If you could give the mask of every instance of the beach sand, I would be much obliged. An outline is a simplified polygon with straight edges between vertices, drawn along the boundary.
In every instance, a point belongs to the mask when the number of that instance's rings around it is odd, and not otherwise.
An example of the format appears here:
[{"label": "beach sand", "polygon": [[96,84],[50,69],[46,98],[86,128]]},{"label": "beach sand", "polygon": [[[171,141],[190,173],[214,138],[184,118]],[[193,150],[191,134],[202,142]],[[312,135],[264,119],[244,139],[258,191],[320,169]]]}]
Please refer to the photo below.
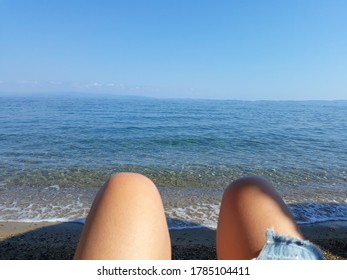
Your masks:
[{"label": "beach sand", "polygon": [[[0,259],[7,260],[14,259],[29,260],[34,259],[61,260],[72,259],[83,225],[79,223],[70,222],[64,223],[28,223],[0,222]],[[177,260],[216,259],[215,240],[215,231],[207,228],[197,228],[199,229],[170,230],[171,240],[172,240],[173,258]],[[303,225],[300,227],[306,238],[313,242],[323,250],[324,254],[327,259],[347,259],[347,222],[326,222],[317,224]]]}]

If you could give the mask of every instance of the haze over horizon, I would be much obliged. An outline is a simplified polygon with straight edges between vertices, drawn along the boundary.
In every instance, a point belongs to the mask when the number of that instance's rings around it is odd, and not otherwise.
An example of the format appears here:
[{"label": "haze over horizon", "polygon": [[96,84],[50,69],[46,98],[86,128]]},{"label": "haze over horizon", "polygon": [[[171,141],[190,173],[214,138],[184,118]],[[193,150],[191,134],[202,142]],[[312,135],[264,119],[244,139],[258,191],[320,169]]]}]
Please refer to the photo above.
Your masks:
[{"label": "haze over horizon", "polygon": [[157,0],[143,1],[138,0],[118,1],[84,1],[0,0],[0,93],[13,94],[41,93],[46,94],[76,92],[82,94],[103,94],[173,98],[231,99],[244,100],[347,100],[347,16],[347,1],[341,1],[217,1],[161,1]]}]

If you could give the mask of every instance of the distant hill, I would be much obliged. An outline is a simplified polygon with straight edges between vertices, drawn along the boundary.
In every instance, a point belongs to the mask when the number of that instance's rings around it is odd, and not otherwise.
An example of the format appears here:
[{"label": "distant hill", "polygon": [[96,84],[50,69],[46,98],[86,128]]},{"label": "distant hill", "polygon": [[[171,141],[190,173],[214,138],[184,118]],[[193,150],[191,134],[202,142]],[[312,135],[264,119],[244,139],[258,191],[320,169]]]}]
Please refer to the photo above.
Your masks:
[{"label": "distant hill", "polygon": [[14,92],[0,92],[0,96],[5,97],[64,97],[85,98],[109,98],[126,99],[130,100],[133,99],[156,99],[152,97],[151,97],[132,95],[122,95],[107,93],[98,93],[76,92],[32,92],[28,93]]}]

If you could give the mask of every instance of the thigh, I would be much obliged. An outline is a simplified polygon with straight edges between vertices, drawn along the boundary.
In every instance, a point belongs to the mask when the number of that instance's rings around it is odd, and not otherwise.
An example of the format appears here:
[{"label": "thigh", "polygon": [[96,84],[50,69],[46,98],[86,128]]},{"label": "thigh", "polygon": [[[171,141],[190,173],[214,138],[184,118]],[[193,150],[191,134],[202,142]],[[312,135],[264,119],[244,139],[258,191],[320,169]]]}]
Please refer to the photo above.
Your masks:
[{"label": "thigh", "polygon": [[266,241],[266,229],[273,228],[276,232],[298,238],[303,238],[288,209],[280,196],[272,186],[270,182],[261,177],[246,177],[235,181],[225,190],[222,200],[217,230],[217,255],[219,259],[251,259],[257,257],[259,253]]},{"label": "thigh", "polygon": [[171,259],[171,247],[169,233],[163,206],[160,195],[155,185],[146,177],[142,175],[133,173],[121,173],[111,177],[105,185],[99,192],[95,199],[85,224],[75,256],[76,259]]}]

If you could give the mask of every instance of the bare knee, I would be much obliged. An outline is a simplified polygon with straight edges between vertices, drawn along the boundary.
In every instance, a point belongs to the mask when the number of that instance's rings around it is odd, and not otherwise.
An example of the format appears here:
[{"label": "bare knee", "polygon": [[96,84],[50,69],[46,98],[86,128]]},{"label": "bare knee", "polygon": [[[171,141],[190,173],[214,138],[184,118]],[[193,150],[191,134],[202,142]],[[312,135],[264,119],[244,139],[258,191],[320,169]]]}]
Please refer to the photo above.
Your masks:
[{"label": "bare knee", "polygon": [[274,195],[279,197],[279,194],[275,190],[272,185],[270,181],[263,177],[259,176],[246,176],[248,177],[243,177],[232,182],[227,188],[224,193],[223,198],[236,200],[249,197],[249,193],[261,193],[273,196]]},{"label": "bare knee", "polygon": [[88,215],[86,224],[84,228],[79,246],[76,253],[76,258],[115,259],[130,259],[134,258],[143,259],[151,258],[166,259],[171,256],[169,235],[163,207],[159,192],[153,182],[144,175],[133,173],[119,173],[110,177],[98,194],[94,201],[92,208]]},{"label": "bare knee", "polygon": [[142,174],[134,173],[129,173],[123,172],[125,173],[119,173],[112,175],[101,190],[102,196],[115,197],[113,196],[122,197],[135,197],[139,198],[143,197],[143,198],[155,196],[159,196],[158,190],[154,183],[148,178]]},{"label": "bare knee", "polygon": [[301,234],[288,208],[280,195],[266,178],[255,176],[245,177],[237,180],[230,184],[224,193],[222,203],[222,207],[236,215],[238,215],[242,218],[247,218],[252,217],[260,223],[260,218],[267,227],[273,227],[280,232],[301,238]]},{"label": "bare knee", "polygon": [[150,187],[155,187],[154,183],[147,177],[141,174],[137,173],[125,172],[120,172],[122,173],[117,173],[111,176],[107,183],[107,185],[111,186],[112,187],[125,187],[130,186],[134,188],[141,187],[147,187],[152,188]]},{"label": "bare knee", "polygon": [[224,192],[217,229],[217,237],[218,257],[224,259],[247,259],[256,257],[263,246],[265,241],[265,233],[267,228],[274,228],[276,232],[295,237],[301,238],[301,235],[285,204],[280,196],[269,181],[265,178],[252,176],[239,179],[231,183]]},{"label": "bare knee", "polygon": [[266,204],[269,208],[271,204],[274,208],[278,208],[287,213],[289,213],[287,208],[282,198],[272,185],[270,181],[263,177],[257,176],[247,176],[239,179],[231,183],[227,188],[224,193],[222,201],[222,205],[234,210],[243,209],[242,212],[245,208],[252,209],[257,209],[264,208]]}]

